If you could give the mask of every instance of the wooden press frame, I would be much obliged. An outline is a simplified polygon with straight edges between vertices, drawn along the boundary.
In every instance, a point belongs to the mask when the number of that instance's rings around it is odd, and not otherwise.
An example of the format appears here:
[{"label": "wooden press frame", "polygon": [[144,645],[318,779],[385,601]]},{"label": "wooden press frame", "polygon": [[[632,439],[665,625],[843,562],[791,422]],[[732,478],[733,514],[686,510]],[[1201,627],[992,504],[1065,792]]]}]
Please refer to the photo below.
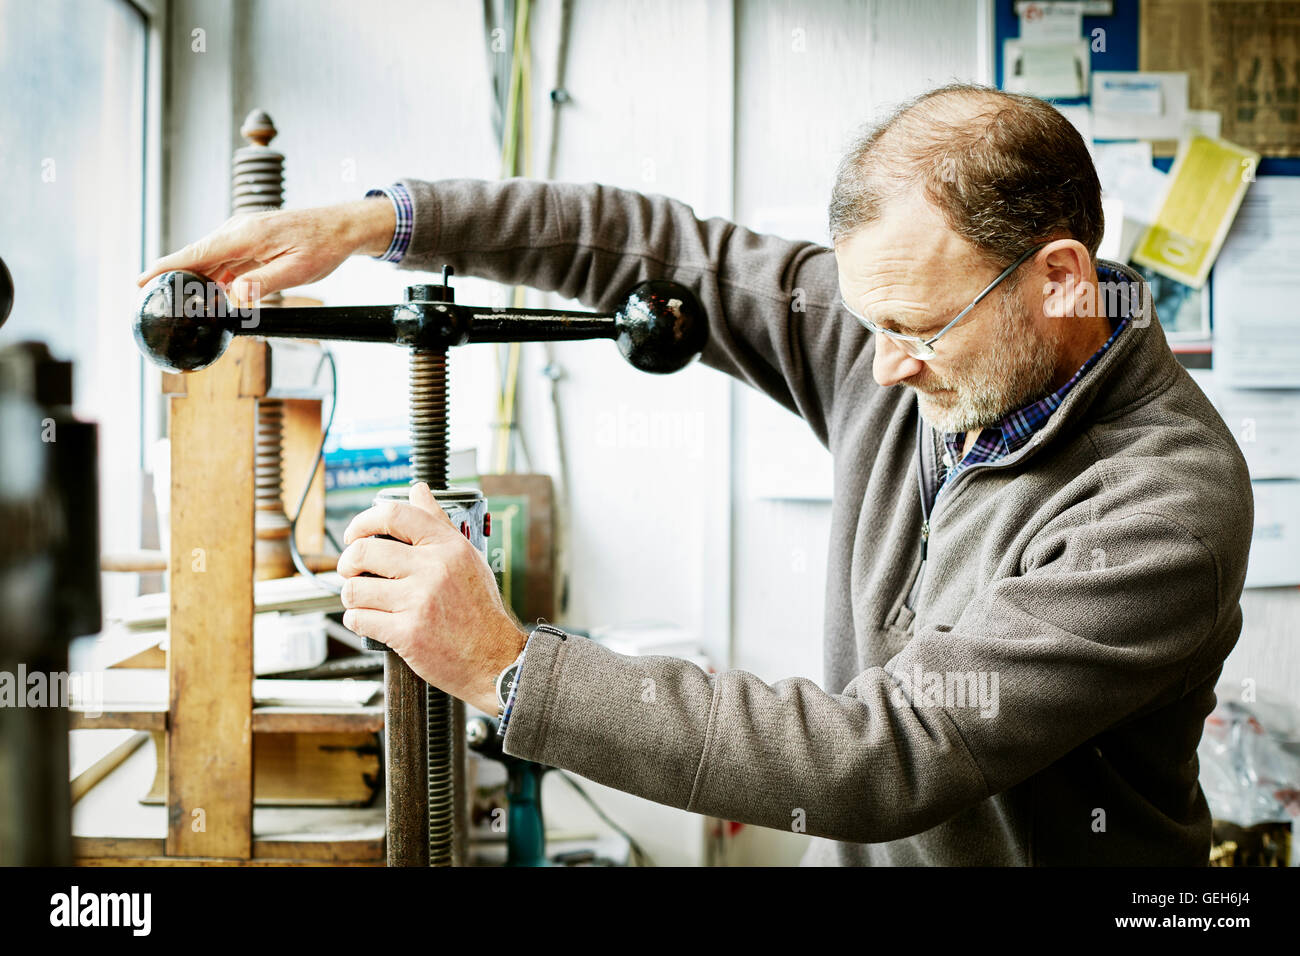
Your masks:
[{"label": "wooden press frame", "polygon": [[[253,707],[254,464],[258,401],[270,386],[270,347],[264,339],[236,337],[221,360],[201,372],[162,375],[162,390],[169,408],[171,456],[171,536],[168,544],[169,594],[167,667],[169,696],[167,711],[108,712],[94,717],[73,713],[72,727],[87,729],[124,727],[165,733],[167,827],[162,838],[74,837],[74,862],[83,865],[384,865],[383,840],[253,838],[253,733],[376,732],[382,728],[382,712],[315,713]],[[321,439],[321,400],[284,398],[285,424],[283,473],[286,489],[303,488]],[[324,470],[317,472],[304,504],[296,536],[303,555],[320,555],[324,549]]]}]

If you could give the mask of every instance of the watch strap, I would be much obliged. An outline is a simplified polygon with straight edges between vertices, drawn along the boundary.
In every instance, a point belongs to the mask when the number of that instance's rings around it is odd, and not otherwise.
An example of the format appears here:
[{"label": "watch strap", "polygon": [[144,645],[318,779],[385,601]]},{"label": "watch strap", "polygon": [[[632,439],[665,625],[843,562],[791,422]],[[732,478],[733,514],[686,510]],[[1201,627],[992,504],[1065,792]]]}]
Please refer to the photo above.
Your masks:
[{"label": "watch strap", "polygon": [[535,626],[515,663],[518,667],[509,693],[498,717],[498,736],[504,738],[513,710],[520,685],[528,648],[531,643],[533,635],[538,631],[543,631],[558,637],[562,640],[567,640],[568,634],[556,626],[543,622]]}]

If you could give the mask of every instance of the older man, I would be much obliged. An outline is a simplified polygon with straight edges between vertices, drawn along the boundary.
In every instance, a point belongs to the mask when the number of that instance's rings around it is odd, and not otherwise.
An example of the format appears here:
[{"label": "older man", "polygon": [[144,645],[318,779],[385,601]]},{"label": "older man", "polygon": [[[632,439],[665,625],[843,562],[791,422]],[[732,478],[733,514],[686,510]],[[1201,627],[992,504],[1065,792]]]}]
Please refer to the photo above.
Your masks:
[{"label": "older man", "polygon": [[[691,285],[709,311],[710,339],[702,361],[760,389],[804,418],[836,462],[822,685],[798,677],[770,684],[739,670],[710,675],[679,659],[626,657],[554,627],[523,634],[500,603],[490,572],[420,486],[407,504],[368,511],[354,520],[341,561],[349,627],[390,644],[428,681],[489,712],[505,711],[505,750],[678,808],[818,836],[805,861],[846,864],[1204,864],[1211,823],[1195,753],[1223,660],[1236,642],[1253,511],[1247,470],[1231,433],[1171,354],[1139,276],[1096,258],[1103,227],[1099,185],[1085,143],[1058,111],[1038,100],[960,85],[918,97],[862,138],[841,163],[831,203],[832,248],[756,234],[722,219],[699,221],[684,203],[608,187],[522,181],[404,181],[361,203],[239,219],[150,269],[193,268],[228,284],[236,300],[318,279],[357,251],[427,271],[448,262],[460,272],[550,290],[605,311],[634,282],[661,276]],[[519,676],[502,704],[493,686],[504,671]]]}]

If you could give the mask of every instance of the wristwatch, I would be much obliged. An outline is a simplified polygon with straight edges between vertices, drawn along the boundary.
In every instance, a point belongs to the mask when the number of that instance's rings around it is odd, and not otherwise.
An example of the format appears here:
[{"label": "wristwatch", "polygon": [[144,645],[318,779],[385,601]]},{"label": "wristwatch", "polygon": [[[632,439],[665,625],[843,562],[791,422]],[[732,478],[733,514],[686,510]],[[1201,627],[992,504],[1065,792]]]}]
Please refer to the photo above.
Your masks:
[{"label": "wristwatch", "polygon": [[540,622],[534,628],[518,657],[499,674],[495,684],[498,707],[499,732],[503,734],[514,702],[514,691],[532,634],[538,631],[544,631],[555,635],[562,641],[567,640],[568,634],[559,628],[546,622]]},{"label": "wristwatch", "polygon": [[509,665],[501,671],[496,680],[495,686],[498,705],[498,720],[503,719],[525,654],[521,651],[518,657]]}]

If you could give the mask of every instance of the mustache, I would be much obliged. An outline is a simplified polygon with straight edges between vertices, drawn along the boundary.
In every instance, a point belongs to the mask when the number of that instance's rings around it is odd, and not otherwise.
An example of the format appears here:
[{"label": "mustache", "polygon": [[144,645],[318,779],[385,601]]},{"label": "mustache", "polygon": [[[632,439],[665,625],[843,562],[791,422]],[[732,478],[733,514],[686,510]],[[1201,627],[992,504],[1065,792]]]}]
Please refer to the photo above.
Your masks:
[{"label": "mustache", "polygon": [[911,380],[900,383],[922,394],[930,394],[951,391],[950,387],[927,380],[919,382]]}]

